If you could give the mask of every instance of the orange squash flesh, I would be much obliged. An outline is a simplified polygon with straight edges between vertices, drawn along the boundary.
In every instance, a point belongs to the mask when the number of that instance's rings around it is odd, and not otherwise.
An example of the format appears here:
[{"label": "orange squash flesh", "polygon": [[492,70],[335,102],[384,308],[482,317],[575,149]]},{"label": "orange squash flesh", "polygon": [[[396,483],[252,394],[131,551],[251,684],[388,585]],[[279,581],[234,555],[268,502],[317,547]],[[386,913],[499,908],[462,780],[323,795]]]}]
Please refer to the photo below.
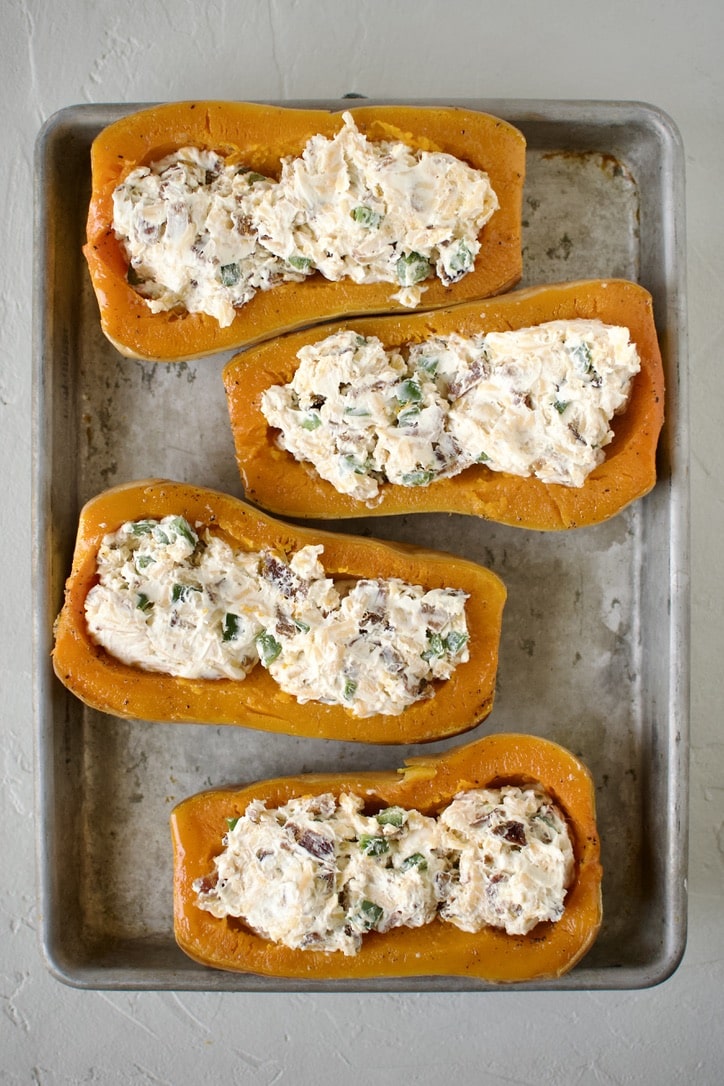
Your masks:
[{"label": "orange squash flesh", "polygon": [[[327,281],[317,274],[304,283],[284,283],[266,292],[260,292],[239,310],[231,326],[222,329],[212,316],[176,311],[154,314],[126,280],[128,265],[112,227],[112,193],[121,180],[136,167],[158,160],[185,144],[237,156],[252,169],[278,179],[282,157],[297,156],[315,133],[332,137],[342,125],[341,112],[270,106],[255,103],[192,101],[161,105],[125,116],[99,133],[91,149],[92,189],[84,251],[99,306],[102,330],[124,355],[151,360],[176,361],[240,347],[306,324],[352,313],[394,311],[400,304],[390,300],[395,285]],[[515,284],[521,276],[521,214],[525,161],[525,140],[519,131],[502,120],[480,112],[450,107],[364,106],[350,109],[359,129],[371,139],[399,139],[416,149],[445,151],[486,172],[501,204],[481,233],[482,248],[473,271],[449,287],[431,279],[422,304],[426,308],[501,292]]]},{"label": "orange squash flesh", "polygon": [[[53,664],[59,680],[89,706],[117,716],[162,721],[233,724],[301,736],[385,744],[423,742],[467,731],[489,714],[493,703],[505,588],[495,574],[474,563],[442,552],[289,526],[266,516],[240,500],[215,491],[162,480],[147,480],[110,489],[87,503],[81,513],[72,569],[66,585],[64,605],[56,622]],[[96,556],[103,537],[128,521],[178,514],[193,524],[211,528],[238,549],[257,550],[267,547],[286,557],[307,544],[324,544],[321,560],[329,577],[396,577],[427,588],[456,587],[470,594],[466,606],[470,660],[458,666],[450,679],[438,685],[434,697],[414,704],[396,716],[354,717],[344,706],[304,703],[283,692],[260,664],[243,681],[186,679],[141,670],[121,663],[92,641],[87,630],[84,610],[86,595],[96,580]]]},{"label": "orange squash flesh", "polygon": [[[268,342],[234,357],[224,369],[224,380],[237,460],[247,498],[280,515],[302,518],[339,518],[425,512],[464,513],[515,526],[540,530],[568,529],[603,522],[649,491],[656,481],[656,449],[663,421],[664,377],[650,294],[637,284],[622,280],[586,280],[523,289],[501,297],[418,314],[349,320],[306,330]],[[385,483],[379,499],[369,505],[339,493],[308,464],[301,463],[276,445],[276,434],[261,412],[261,395],[265,388],[290,381],[297,367],[298,349],[342,329],[351,328],[366,336],[377,336],[388,349],[455,332],[466,336],[488,330],[518,329],[556,319],[590,318],[628,327],[642,362],[626,411],[613,419],[614,440],[605,448],[605,460],[590,474],[582,488],[572,488],[474,466],[456,476],[416,488]]]},{"label": "orange squash flesh", "polygon": [[[312,981],[429,975],[455,975],[497,983],[523,982],[561,976],[578,962],[594,942],[601,923],[601,871],[593,785],[589,772],[575,756],[555,743],[528,735],[498,734],[436,756],[410,758],[401,771],[305,775],[265,781],[234,790],[213,790],[188,798],[172,811],[171,822],[174,858],[174,926],[177,943],[192,959],[219,969]],[[194,880],[212,873],[228,818],[240,816],[252,798],[265,800],[269,807],[279,806],[295,796],[345,791],[366,796],[371,810],[398,805],[435,815],[462,789],[539,782],[562,809],[568,821],[576,860],[575,878],[566,898],[564,915],[558,923],[540,923],[526,936],[512,936],[491,927],[473,935],[437,919],[420,929],[401,928],[365,936],[360,952],[352,958],[340,953],[290,949],[261,938],[236,919],[219,920],[195,906]]]}]

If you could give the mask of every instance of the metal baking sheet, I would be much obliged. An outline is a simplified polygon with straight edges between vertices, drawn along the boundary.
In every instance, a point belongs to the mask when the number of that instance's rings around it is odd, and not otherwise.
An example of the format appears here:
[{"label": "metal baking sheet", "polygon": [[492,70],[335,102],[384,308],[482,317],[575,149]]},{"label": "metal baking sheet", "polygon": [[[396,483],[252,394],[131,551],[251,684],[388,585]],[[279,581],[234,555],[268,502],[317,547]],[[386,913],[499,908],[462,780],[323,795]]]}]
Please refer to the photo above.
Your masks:
[{"label": "metal baking sheet", "polygon": [[[436,751],[489,731],[525,731],[552,738],[580,754],[595,775],[604,867],[604,924],[593,950],[569,976],[523,987],[559,989],[645,988],[668,978],[682,956],[686,933],[688,706],[688,496],[683,154],[676,128],[659,110],[639,103],[492,100],[446,102],[493,112],[522,128],[528,143],[524,214],[524,284],[592,276],[636,278],[652,292],[667,374],[667,412],[659,459],[659,482],[651,494],[605,525],[561,534],[533,533],[457,516],[427,515],[339,523],[330,527],[437,545],[493,567],[508,585],[496,706],[490,719],[465,737],[431,746]],[[220,375],[228,355],[168,367],[124,359],[104,339],[81,253],[89,188],[89,145],[98,131],[134,106],[76,106],[51,117],[38,137],[36,157],[36,268],[34,368],[34,537],[37,758],[38,862],[43,954],[55,977],[77,987],[102,988],[286,991],[315,989],[313,982],[277,981],[204,969],[187,958],[173,942],[169,811],[183,797],[207,787],[299,771],[395,767],[412,750],[300,739],[214,726],[156,725],[114,719],[86,709],[56,682],[49,664],[53,627],[70,563],[78,513],[86,498],[115,483],[156,475],[212,486],[241,496]],[[462,991],[490,987],[457,977],[318,984],[320,990]],[[344,100],[290,104],[343,108]]]}]

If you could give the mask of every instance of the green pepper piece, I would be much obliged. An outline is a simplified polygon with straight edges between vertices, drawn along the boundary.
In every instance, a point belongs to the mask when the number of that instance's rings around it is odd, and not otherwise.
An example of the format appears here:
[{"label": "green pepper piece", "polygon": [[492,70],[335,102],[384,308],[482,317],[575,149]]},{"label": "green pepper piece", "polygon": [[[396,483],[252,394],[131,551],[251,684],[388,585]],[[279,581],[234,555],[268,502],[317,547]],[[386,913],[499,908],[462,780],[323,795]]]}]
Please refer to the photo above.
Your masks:
[{"label": "green pepper piece", "polygon": [[377,813],[376,818],[377,822],[381,825],[391,825],[398,828],[403,826],[405,819],[405,813],[404,809],[398,806],[392,806],[384,809]]},{"label": "green pepper piece", "polygon": [[146,614],[153,609],[154,604],[145,593],[138,593],[136,599],[136,607]]},{"label": "green pepper piece", "polygon": [[135,536],[150,535],[157,526],[157,522],[153,520],[142,520],[140,521],[132,522],[130,526],[131,534]]},{"label": "green pepper piece", "polygon": [[421,654],[423,659],[428,661],[437,658],[442,657],[445,651],[445,647],[443,639],[439,633],[430,633],[429,630],[427,634],[428,648]]},{"label": "green pepper piece", "polygon": [[407,378],[399,383],[396,389],[396,396],[399,402],[403,404],[417,403],[421,402],[423,397],[421,388],[418,382],[413,378]]},{"label": "green pepper piece", "polygon": [[296,254],[288,257],[288,263],[297,270],[306,272],[312,267],[312,259],[301,255]]},{"label": "green pepper piece", "polygon": [[429,261],[421,254],[413,251],[400,257],[396,264],[396,272],[399,283],[403,286],[412,286],[426,279],[430,275],[431,267]]},{"label": "green pepper piece", "polygon": [[428,484],[435,478],[435,474],[432,470],[418,469],[402,475],[401,480],[402,485],[407,486],[423,486]]},{"label": "green pepper piece", "polygon": [[461,240],[457,249],[449,261],[449,269],[458,277],[470,270],[474,263],[473,256],[471,251],[465,242]]},{"label": "green pepper piece", "polygon": [[418,358],[417,364],[418,370],[431,377],[435,376],[437,372],[439,364],[439,360],[432,356],[423,355]]},{"label": "green pepper piece", "polygon": [[175,603],[183,602],[189,598],[192,592],[201,592],[201,587],[179,583],[174,583],[172,590],[172,602]]},{"label": "green pepper piece", "polygon": [[356,914],[354,918],[360,927],[370,930],[376,927],[383,915],[384,908],[366,899],[360,901]]},{"label": "green pepper piece", "polygon": [[457,655],[468,641],[468,635],[462,632],[453,630],[448,633],[444,639],[444,648],[452,655]]},{"label": "green pepper piece", "polygon": [[582,342],[569,349],[571,357],[580,373],[586,374],[592,370],[592,352],[590,347],[586,342]]},{"label": "green pepper piece", "polygon": [[280,654],[282,650],[281,645],[271,633],[267,632],[263,632],[258,634],[255,641],[261,664],[267,668]]},{"label": "green pepper piece", "polygon": [[350,213],[355,222],[369,228],[377,228],[381,222],[382,216],[371,208],[367,206],[362,205],[354,208]]},{"label": "green pepper piece", "polygon": [[349,701],[353,699],[358,687],[358,683],[351,679],[346,679],[343,694],[344,699]]},{"label": "green pepper piece", "polygon": [[415,420],[418,419],[421,413],[421,409],[419,405],[415,404],[408,404],[399,413],[396,421],[398,426],[406,426],[414,424]]},{"label": "green pepper piece", "polygon": [[308,431],[314,431],[322,425],[322,421],[320,416],[317,412],[309,411],[303,418],[300,425],[304,429]]},{"label": "green pepper piece", "polygon": [[236,640],[239,636],[240,630],[240,621],[239,616],[230,612],[225,614],[222,627],[222,640],[225,642]]},{"label": "green pepper piece", "polygon": [[428,867],[428,863],[426,859],[422,854],[418,852],[410,855],[403,860],[400,866],[400,871],[404,872],[414,867],[421,871],[425,871]]},{"label": "green pepper piece", "polygon": [[555,409],[561,416],[569,405],[570,401],[555,401],[553,405]]},{"label": "green pepper piece", "polygon": [[197,546],[199,540],[197,535],[183,516],[177,516],[171,521],[170,526],[194,548]]},{"label": "green pepper piece", "polygon": [[241,276],[240,268],[238,263],[234,262],[220,267],[220,278],[223,285],[227,287],[233,287],[239,283]]},{"label": "green pepper piece", "polygon": [[368,834],[361,834],[359,838],[359,846],[364,855],[381,856],[389,851],[389,843],[385,837]]}]

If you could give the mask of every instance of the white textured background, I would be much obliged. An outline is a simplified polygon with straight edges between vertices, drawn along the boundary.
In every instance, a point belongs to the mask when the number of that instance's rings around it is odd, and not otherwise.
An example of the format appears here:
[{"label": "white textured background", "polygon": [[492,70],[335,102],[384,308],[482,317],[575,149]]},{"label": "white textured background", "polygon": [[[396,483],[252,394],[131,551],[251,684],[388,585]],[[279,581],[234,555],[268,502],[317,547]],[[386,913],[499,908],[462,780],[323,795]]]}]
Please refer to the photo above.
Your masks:
[{"label": "white textured background", "polygon": [[[205,0],[126,0],[122,4],[101,0],[0,0],[2,259],[0,263],[0,457],[4,479],[1,517],[2,577],[0,756],[0,1083],[136,1083],[435,1084],[439,1082],[532,1084],[719,1083],[724,1079],[724,805],[722,539],[723,532],[721,347],[724,330],[724,200],[724,6],[717,2],[559,0],[555,6],[533,0],[282,0]],[[310,996],[81,992],[64,987],[47,974],[38,949],[35,897],[30,612],[32,161],[35,133],[54,111],[75,103],[158,100],[189,97],[283,99],[335,97],[353,91],[379,97],[508,97],[648,100],[668,112],[682,131],[687,163],[692,459],[693,560],[690,935],[684,962],[671,979],[650,991],[620,993]]]}]

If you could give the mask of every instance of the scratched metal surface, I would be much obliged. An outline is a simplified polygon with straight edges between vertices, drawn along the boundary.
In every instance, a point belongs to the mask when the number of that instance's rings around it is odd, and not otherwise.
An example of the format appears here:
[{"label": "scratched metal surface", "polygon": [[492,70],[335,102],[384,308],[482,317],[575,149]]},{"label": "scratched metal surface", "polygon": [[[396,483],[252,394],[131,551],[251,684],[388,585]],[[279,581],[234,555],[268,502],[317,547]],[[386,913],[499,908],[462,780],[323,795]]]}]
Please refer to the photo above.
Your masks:
[{"label": "scratched metal surface", "polygon": [[[421,539],[491,566],[508,585],[496,705],[490,720],[454,743],[491,731],[526,731],[552,738],[580,754],[595,775],[604,867],[604,927],[591,953],[569,976],[530,988],[640,988],[656,984],[677,966],[686,934],[687,686],[686,590],[685,313],[680,267],[681,151],[666,118],[642,105],[534,102],[465,102],[497,113],[522,127],[529,145],[524,203],[524,284],[592,276],[637,278],[653,293],[668,375],[668,407],[658,486],[651,495],[605,525],[563,534],[527,532],[457,516],[428,515],[344,522],[339,529],[411,541]],[[87,150],[93,135],[128,107],[89,107],[66,110],[51,121],[38,142],[35,444],[36,700],[38,740],[39,861],[44,950],[49,967],[62,981],[81,987],[284,991],[313,985],[213,972],[189,961],[173,943],[168,815],[175,802],[205,787],[306,770],[394,766],[413,749],[302,740],[231,727],[155,725],[115,719],[86,709],[58,685],[47,663],[81,503],[105,487],[135,478],[162,476],[216,487],[241,496],[220,375],[226,356],[166,367],[124,359],[104,339],[80,253],[88,191]],[[453,978],[355,983],[356,990],[457,990],[489,987]]]}]

